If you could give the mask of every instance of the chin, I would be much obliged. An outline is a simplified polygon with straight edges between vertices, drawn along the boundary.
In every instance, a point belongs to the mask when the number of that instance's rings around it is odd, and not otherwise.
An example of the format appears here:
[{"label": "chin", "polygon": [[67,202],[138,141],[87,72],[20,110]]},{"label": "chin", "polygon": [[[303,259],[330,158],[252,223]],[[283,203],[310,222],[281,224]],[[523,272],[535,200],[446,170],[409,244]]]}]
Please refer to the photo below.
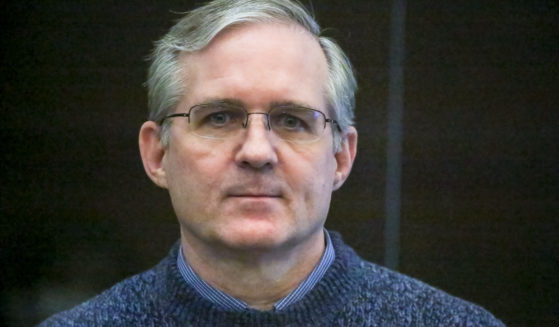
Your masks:
[{"label": "chin", "polygon": [[228,247],[241,250],[271,250],[280,248],[290,243],[291,239],[288,233],[284,230],[267,226],[254,226],[259,224],[254,225],[239,229],[240,225],[235,228],[228,229],[226,234],[221,236],[221,242],[225,244]]}]

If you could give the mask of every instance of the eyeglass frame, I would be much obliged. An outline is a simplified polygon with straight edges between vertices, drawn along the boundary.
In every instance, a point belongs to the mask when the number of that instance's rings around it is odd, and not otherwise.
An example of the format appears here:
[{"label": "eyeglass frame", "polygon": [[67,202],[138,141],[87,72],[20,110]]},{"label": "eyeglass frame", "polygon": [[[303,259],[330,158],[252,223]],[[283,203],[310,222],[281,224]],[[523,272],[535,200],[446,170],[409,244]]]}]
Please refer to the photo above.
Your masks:
[{"label": "eyeglass frame", "polygon": [[[261,114],[266,116],[266,126],[267,130],[271,130],[270,119],[270,112],[273,110],[284,107],[289,107],[293,108],[309,110],[320,114],[324,117],[324,121],[323,132],[326,128],[326,124],[329,123],[336,126],[337,131],[341,133],[342,130],[338,122],[334,119],[327,117],[325,113],[319,110],[299,105],[282,105],[274,106],[267,112],[248,112],[244,106],[231,104],[226,101],[218,101],[214,104],[225,103],[236,107],[244,112],[246,117],[245,121],[241,125],[244,130],[248,127],[249,119],[249,115]],[[184,117],[188,118],[188,122],[190,125],[190,116],[193,109],[204,106],[208,106],[215,103],[210,102],[208,103],[204,103],[196,104],[190,107],[187,113],[176,113],[168,115],[156,122],[161,125],[169,118],[180,117]],[[319,136],[316,140],[310,141],[312,142],[321,138]]]}]

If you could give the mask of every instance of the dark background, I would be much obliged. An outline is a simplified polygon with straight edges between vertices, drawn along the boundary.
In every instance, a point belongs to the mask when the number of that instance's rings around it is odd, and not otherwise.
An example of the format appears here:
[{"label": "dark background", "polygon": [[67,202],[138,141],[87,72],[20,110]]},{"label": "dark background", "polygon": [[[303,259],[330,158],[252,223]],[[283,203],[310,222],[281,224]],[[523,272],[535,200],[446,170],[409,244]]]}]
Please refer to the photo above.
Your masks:
[{"label": "dark background", "polygon": [[[559,4],[555,1],[419,1],[409,1],[406,22],[405,96],[400,271],[484,306],[510,326],[559,326],[558,148]],[[163,257],[178,237],[178,227],[166,193],[152,185],[143,172],[137,147],[137,133],[146,116],[145,71],[152,42],[162,36],[178,16],[170,11],[191,10],[194,1],[33,1],[0,4],[2,14],[1,63],[1,132],[0,326],[32,325],[59,310],[71,307],[126,277],[150,267]],[[357,127],[360,133],[358,158],[347,184],[335,195],[327,227],[341,231],[347,241],[367,260],[383,263],[384,198],[390,1],[335,1],[313,1],[317,19],[348,53],[356,69],[360,89],[357,95]]]}]

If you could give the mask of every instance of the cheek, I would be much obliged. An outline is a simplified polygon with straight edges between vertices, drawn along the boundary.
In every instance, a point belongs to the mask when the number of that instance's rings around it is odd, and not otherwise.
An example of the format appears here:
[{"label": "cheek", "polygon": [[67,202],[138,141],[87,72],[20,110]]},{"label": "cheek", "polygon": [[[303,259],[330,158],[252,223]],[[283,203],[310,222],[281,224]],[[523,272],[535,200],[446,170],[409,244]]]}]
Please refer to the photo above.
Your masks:
[{"label": "cheek", "polygon": [[220,184],[219,175],[224,169],[224,160],[220,160],[219,151],[213,147],[205,147],[201,148],[196,146],[191,143],[190,146],[186,145],[178,145],[170,151],[170,155],[167,159],[167,169],[170,188],[170,192],[175,194],[181,196],[181,201],[193,202],[194,201],[201,201],[197,198],[205,198],[212,195],[212,190],[219,189]]},{"label": "cheek", "polygon": [[301,156],[299,160],[291,160],[292,166],[291,171],[287,173],[292,182],[296,184],[299,191],[303,193],[303,198],[306,203],[310,205],[321,205],[324,199],[329,201],[329,197],[324,195],[331,193],[333,189],[333,183],[336,165],[333,155],[328,155],[328,153],[313,151],[302,151],[297,155]]}]

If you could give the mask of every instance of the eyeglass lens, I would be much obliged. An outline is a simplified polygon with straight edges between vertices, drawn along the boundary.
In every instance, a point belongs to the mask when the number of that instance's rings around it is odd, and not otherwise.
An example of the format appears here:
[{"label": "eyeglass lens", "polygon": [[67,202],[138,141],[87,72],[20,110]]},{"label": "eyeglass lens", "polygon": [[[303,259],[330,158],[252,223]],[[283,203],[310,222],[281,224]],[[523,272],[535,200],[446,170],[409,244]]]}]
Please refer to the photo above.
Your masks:
[{"label": "eyeglass lens", "polygon": [[249,117],[256,115],[266,115],[268,120],[268,127],[279,137],[285,140],[299,142],[308,142],[316,140],[320,137],[325,128],[325,117],[323,113],[319,111],[302,107],[292,106],[283,106],[275,107],[267,113],[249,113],[242,107],[232,105],[222,104],[207,104],[195,106],[190,110],[189,119],[190,125],[193,133],[206,138],[227,138],[233,136],[249,125]]}]

